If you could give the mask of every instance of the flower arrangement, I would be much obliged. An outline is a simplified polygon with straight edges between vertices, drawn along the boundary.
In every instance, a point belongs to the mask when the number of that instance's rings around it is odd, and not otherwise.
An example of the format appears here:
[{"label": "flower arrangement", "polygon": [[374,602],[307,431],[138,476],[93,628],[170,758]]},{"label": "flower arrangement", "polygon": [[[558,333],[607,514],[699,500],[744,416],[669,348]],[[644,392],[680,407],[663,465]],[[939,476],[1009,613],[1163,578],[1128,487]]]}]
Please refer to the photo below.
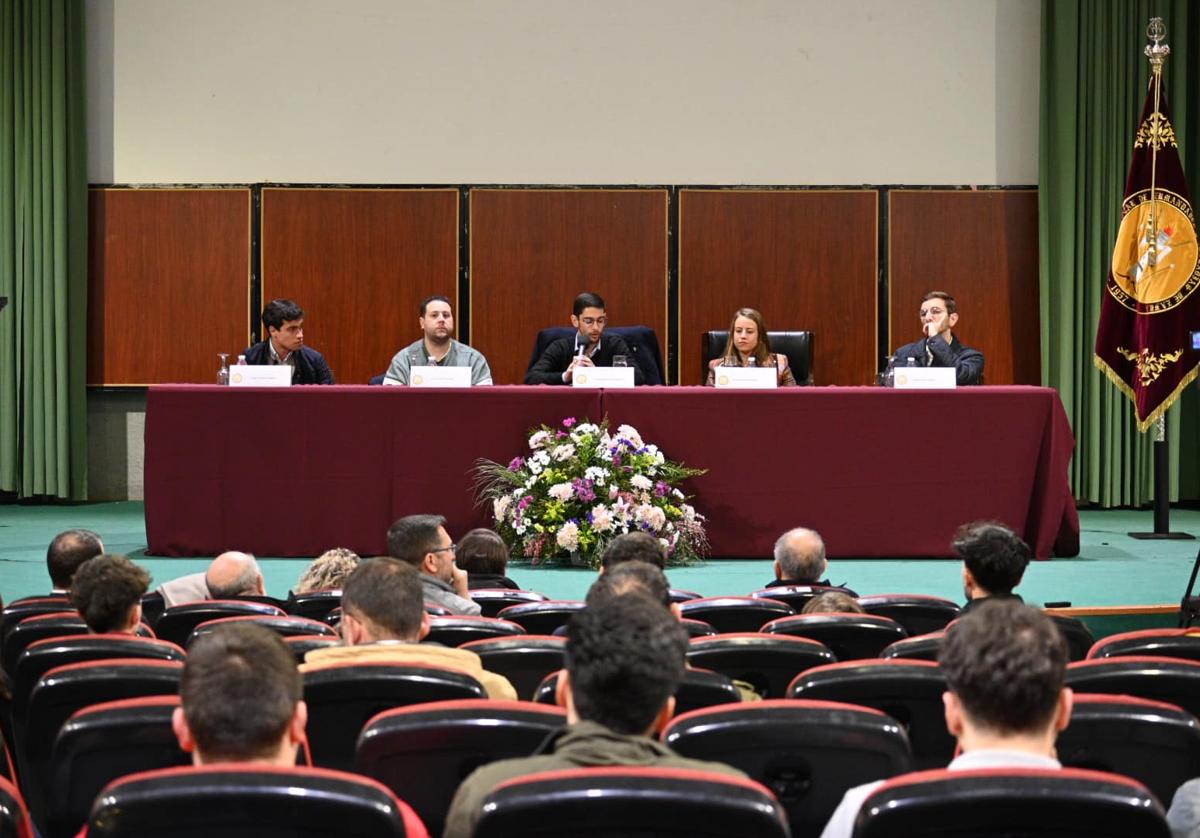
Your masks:
[{"label": "flower arrangement", "polygon": [[542,425],[529,433],[528,452],[505,465],[481,459],[477,466],[477,496],[480,503],[490,502],[496,529],[515,558],[529,558],[535,564],[556,561],[597,567],[607,543],[620,534],[642,530],[657,537],[665,546],[670,564],[686,564],[706,554],[708,544],[702,517],[688,502],[678,483],[705,472],[666,459],[656,445],[645,443],[636,429],[624,424],[611,434],[607,418],[598,424],[569,417],[558,427]]}]

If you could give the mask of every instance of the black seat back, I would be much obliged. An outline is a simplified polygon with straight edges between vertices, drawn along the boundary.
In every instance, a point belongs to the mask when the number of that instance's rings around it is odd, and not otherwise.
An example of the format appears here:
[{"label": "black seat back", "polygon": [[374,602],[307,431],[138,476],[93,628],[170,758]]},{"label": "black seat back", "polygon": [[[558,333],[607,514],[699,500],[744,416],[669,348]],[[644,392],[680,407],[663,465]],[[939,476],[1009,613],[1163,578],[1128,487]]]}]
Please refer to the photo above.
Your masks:
[{"label": "black seat back", "polygon": [[289,614],[310,619],[324,621],[330,611],[341,606],[342,591],[338,589],[314,591],[300,594],[292,594],[286,604],[285,609]]},{"label": "black seat back", "polygon": [[500,611],[510,606],[528,603],[548,601],[548,597],[540,593],[533,591],[502,588],[482,588],[469,591],[469,597],[481,607],[481,616],[492,617],[497,617]]},{"label": "black seat back", "polygon": [[209,600],[185,603],[167,608],[158,619],[154,630],[159,637],[185,647],[193,630],[202,623],[224,617],[257,615],[270,616],[284,616],[285,612],[280,608],[271,604],[239,599]]},{"label": "black seat back", "polygon": [[689,665],[718,672],[731,678],[751,685],[758,694],[765,698],[783,698],[790,683],[798,674],[813,667],[837,662],[834,653],[816,641],[783,635],[774,636],[758,633],[737,633],[694,638],[690,641],[687,657]]},{"label": "black seat back", "polygon": [[1200,661],[1200,631],[1195,628],[1161,628],[1127,632],[1109,636],[1094,643],[1087,655],[1087,659],[1109,658],[1135,655],[1146,656],[1172,657],[1196,661]]},{"label": "black seat back", "polygon": [[936,662],[945,637],[945,631],[939,631],[895,641],[881,651],[880,657],[884,659],[896,658],[932,661]]},{"label": "black seat back", "polygon": [[[688,668],[678,686],[674,696],[676,701],[675,712],[676,716],[703,708],[739,703],[743,700],[741,694],[730,678],[723,674],[703,669]],[[555,672],[545,677],[535,691],[534,699],[537,703],[555,705],[559,673]]]},{"label": "black seat back", "polygon": [[898,640],[904,639],[907,635],[903,627],[889,618],[867,614],[845,613],[810,613],[772,621],[763,627],[762,632],[770,634],[782,634],[808,638],[822,643],[834,653],[839,661],[877,658],[885,647]]},{"label": "black seat back", "polygon": [[310,651],[321,648],[326,648],[340,645],[340,639],[324,635],[298,635],[283,638],[296,659],[297,663],[302,663],[306,654]]},{"label": "black seat back", "polygon": [[1067,667],[1066,684],[1077,692],[1128,695],[1174,704],[1200,718],[1200,662],[1181,659],[1152,656],[1127,656],[1071,662]]},{"label": "black seat back", "polygon": [[0,777],[0,836],[18,838],[33,838],[33,829],[21,796],[17,788],[9,779]]},{"label": "black seat back", "polygon": [[498,612],[498,618],[519,624],[529,634],[551,635],[558,628],[565,625],[570,618],[584,608],[585,602],[570,600],[546,600],[509,606]]},{"label": "black seat back", "polygon": [[944,630],[949,623],[958,618],[961,609],[955,602],[938,597],[914,594],[880,594],[857,598],[859,603],[866,613],[889,618],[900,624],[910,637]]},{"label": "black seat back", "polygon": [[70,603],[68,596],[64,594],[51,594],[53,595],[25,597],[11,602],[0,611],[0,650],[7,640],[8,634],[12,627],[26,618],[37,615],[61,612],[73,612],[74,608]]},{"label": "black seat back", "polygon": [[433,666],[383,663],[333,663],[303,673],[305,699],[308,709],[308,743],[314,765],[342,770],[353,770],[355,747],[359,733],[367,722],[378,713],[397,707],[432,701],[487,697],[484,688],[476,679],[462,672]]},{"label": "black seat back", "polygon": [[249,622],[271,630],[283,637],[320,635],[332,638],[338,638],[338,632],[324,622],[292,615],[245,615],[247,616],[225,617],[207,621],[196,626],[188,637],[188,647],[201,637],[212,633],[225,625]]},{"label": "black seat back", "polygon": [[765,623],[794,614],[794,610],[786,604],[776,600],[751,597],[731,596],[727,597],[707,597],[679,603],[682,617],[708,622],[719,633],[757,632]]},{"label": "black seat back", "polygon": [[911,770],[911,754],[906,734],[895,720],[875,709],[833,702],[789,700],[772,700],[700,710],[675,717],[663,731],[662,741],[682,756],[725,763],[737,768],[772,791],[785,809],[794,836],[818,835],[848,789],[867,782],[888,778]]},{"label": "black seat back", "polygon": [[1072,616],[1046,612],[1059,630],[1067,644],[1069,661],[1080,661],[1086,659],[1091,648],[1094,644],[1094,638],[1090,630],[1080,619]]},{"label": "black seat back", "polygon": [[472,641],[498,637],[520,636],[526,633],[524,628],[517,623],[497,618],[466,616],[431,617],[430,624],[430,631],[425,640],[448,646],[456,647]]},{"label": "black seat back", "polygon": [[566,725],[566,712],[560,708],[531,703],[475,699],[431,703],[389,710],[369,720],[358,739],[356,771],[380,781],[416,810],[433,836],[441,833],[450,801],[461,782],[477,767],[496,760],[531,755],[550,734]]},{"label": "black seat back", "polygon": [[752,591],[749,596],[757,598],[773,599],[785,603],[791,607],[798,615],[812,598],[823,593],[836,592],[845,594],[854,598],[854,593],[845,588],[834,586],[827,586],[802,584],[776,586]]},{"label": "black seat back", "polygon": [[[814,384],[812,359],[813,335],[812,331],[771,331],[766,332],[771,352],[786,356],[796,382],[802,386]],[[714,359],[722,357],[728,340],[728,330],[712,330],[701,335],[702,376],[707,376],[709,363]]]},{"label": "black seat back", "polygon": [[2,669],[9,674],[15,673],[17,662],[22,652],[31,644],[44,639],[73,635],[87,634],[88,628],[82,617],[76,611],[60,611],[28,616],[13,624],[10,629],[4,645]]},{"label": "black seat back", "polygon": [[544,635],[530,634],[508,638],[497,638],[474,641],[464,644],[461,648],[471,651],[479,655],[485,669],[502,675],[509,680],[521,700],[532,700],[535,691],[543,679],[551,673],[564,667],[566,638]]}]

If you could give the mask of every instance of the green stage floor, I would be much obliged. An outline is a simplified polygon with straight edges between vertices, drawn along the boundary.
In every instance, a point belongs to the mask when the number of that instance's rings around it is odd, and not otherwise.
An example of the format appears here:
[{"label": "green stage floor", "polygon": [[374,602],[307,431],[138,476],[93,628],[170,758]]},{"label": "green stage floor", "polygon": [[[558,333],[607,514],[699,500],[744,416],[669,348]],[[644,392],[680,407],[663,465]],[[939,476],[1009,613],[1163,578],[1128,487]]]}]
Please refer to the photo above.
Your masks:
[{"label": "green stage floor", "polygon": [[[1031,603],[1068,601],[1075,606],[1115,606],[1178,603],[1184,591],[1200,541],[1138,541],[1127,536],[1128,531],[1153,529],[1150,510],[1081,511],[1081,556],[1033,563],[1018,591]],[[0,505],[0,593],[6,601],[50,589],[44,563],[45,549],[53,535],[66,528],[81,526],[99,531],[109,551],[126,553],[147,567],[156,583],[206,568],[208,559],[173,559],[145,557],[146,537],[141,502],[68,505]],[[898,592],[925,593],[962,601],[960,564],[949,560],[874,559],[832,561],[829,574],[831,581],[848,585],[861,594]],[[773,577],[769,559],[711,561],[668,571],[672,586],[708,595],[743,594],[762,586]],[[508,574],[524,587],[561,599],[581,599],[594,575],[590,571],[513,565]],[[299,576],[307,560],[260,557],[269,594],[283,597]],[[1172,509],[1171,529],[1200,536],[1200,509]]]}]

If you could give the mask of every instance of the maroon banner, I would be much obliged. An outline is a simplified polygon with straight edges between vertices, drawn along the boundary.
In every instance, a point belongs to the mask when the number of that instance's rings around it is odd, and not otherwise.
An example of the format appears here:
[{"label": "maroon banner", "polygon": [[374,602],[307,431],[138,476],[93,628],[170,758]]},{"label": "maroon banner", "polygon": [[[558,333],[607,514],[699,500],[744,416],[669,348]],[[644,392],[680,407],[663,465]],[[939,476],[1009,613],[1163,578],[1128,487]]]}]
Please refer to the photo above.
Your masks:
[{"label": "maroon banner", "polygon": [[1200,370],[1200,356],[1190,351],[1190,330],[1200,328],[1200,294],[1193,293],[1200,284],[1195,218],[1161,81],[1161,67],[1155,67],[1134,141],[1133,154],[1125,189],[1121,223],[1113,253],[1095,345],[1095,364],[1134,402],[1140,431],[1146,431],[1169,407]]}]

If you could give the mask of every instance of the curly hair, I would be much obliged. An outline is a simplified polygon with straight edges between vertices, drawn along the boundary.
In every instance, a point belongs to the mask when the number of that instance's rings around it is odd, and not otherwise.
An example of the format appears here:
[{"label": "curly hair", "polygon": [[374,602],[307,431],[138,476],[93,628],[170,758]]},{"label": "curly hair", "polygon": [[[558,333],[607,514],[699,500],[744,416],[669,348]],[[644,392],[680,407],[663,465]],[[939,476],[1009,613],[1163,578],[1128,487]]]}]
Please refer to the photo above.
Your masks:
[{"label": "curly hair", "polygon": [[82,563],[73,578],[70,596],[72,605],[78,610],[92,633],[107,633],[123,630],[130,624],[130,610],[138,605],[149,586],[150,574],[123,555],[103,554]]},{"label": "curly hair", "polygon": [[312,561],[301,574],[294,589],[294,593],[301,594],[316,591],[342,588],[345,580],[359,564],[360,558],[356,553],[346,548],[336,547],[326,551]]}]

